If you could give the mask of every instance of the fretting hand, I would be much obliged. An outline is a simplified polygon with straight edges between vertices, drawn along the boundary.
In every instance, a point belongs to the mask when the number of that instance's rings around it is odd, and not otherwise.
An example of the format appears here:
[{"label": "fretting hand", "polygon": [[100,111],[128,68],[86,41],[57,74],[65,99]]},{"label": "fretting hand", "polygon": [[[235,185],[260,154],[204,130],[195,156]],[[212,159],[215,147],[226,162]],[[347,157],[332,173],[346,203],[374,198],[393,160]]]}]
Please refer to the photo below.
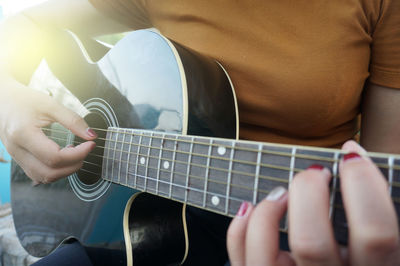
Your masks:
[{"label": "fretting hand", "polygon": [[[84,159],[95,146],[95,144],[92,140],[96,138],[95,132],[89,128],[85,121],[75,113],[57,102],[49,96],[37,91],[32,90],[10,78],[1,80],[1,93],[0,103],[2,110],[0,113],[0,137],[5,146],[10,154],[23,169],[28,176],[36,183],[49,183],[77,171],[82,165]],[[44,134],[42,128],[54,122],[58,122],[66,128],[70,130],[76,135],[88,141],[74,147],[61,148]]]},{"label": "fretting hand", "polygon": [[[369,158],[358,156],[364,150],[353,141],[348,141],[343,147],[349,154],[342,159],[339,166],[341,177],[341,189],[344,207],[347,215],[349,230],[348,248],[340,248],[334,238],[333,230],[329,217],[329,184],[331,177],[329,170],[314,166],[300,173],[295,176],[288,192],[283,188],[279,187],[272,191],[267,198],[255,207],[248,203],[243,203],[237,215],[233,220],[228,231],[228,251],[232,266],[245,265],[393,265],[400,265],[399,230],[397,216],[388,190],[388,186],[381,173]],[[289,242],[291,253],[279,250],[279,223],[287,208],[289,217]]]}]

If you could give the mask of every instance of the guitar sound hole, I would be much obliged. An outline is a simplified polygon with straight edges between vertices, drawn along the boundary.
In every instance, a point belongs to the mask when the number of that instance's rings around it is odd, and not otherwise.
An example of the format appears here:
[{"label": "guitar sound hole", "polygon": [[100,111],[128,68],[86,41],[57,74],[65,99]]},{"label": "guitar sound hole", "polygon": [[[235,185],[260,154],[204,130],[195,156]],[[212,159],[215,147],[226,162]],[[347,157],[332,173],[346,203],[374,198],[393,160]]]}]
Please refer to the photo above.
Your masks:
[{"label": "guitar sound hole", "polygon": [[[96,142],[96,146],[92,152],[88,155],[84,161],[82,168],[78,172],[78,177],[84,184],[91,185],[97,182],[101,178],[103,155],[104,151],[104,147],[106,136],[107,123],[101,116],[95,113],[91,113],[85,117],[85,119],[89,126],[97,133],[98,137],[95,141]],[[83,142],[84,140],[80,138],[76,137],[76,142]]]}]

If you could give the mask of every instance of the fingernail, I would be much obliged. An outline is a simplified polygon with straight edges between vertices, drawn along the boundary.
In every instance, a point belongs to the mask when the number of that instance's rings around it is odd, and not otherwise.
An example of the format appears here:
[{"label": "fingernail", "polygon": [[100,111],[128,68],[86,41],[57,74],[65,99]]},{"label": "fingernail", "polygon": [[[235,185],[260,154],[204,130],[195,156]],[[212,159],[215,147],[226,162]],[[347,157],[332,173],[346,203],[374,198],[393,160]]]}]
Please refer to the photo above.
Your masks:
[{"label": "fingernail", "polygon": [[89,128],[87,128],[87,131],[86,129],[88,135],[91,137],[97,137],[97,135],[93,129]]},{"label": "fingernail", "polygon": [[343,156],[343,161],[356,160],[361,159],[361,157],[358,153],[352,152],[351,153],[345,154]]},{"label": "fingernail", "polygon": [[75,146],[73,144],[69,144],[65,147],[68,148],[73,148]]},{"label": "fingernail", "polygon": [[319,171],[324,174],[324,176],[328,178],[329,181],[331,176],[331,172],[328,168],[318,164],[314,164],[310,166],[306,169],[309,170],[315,170]]},{"label": "fingernail", "polygon": [[277,201],[283,197],[286,194],[287,190],[283,187],[279,186],[275,188],[267,195],[266,200],[271,201]]},{"label": "fingernail", "polygon": [[310,169],[317,170],[323,170],[324,168],[324,166],[318,164],[314,164],[310,166],[306,169],[308,170]]},{"label": "fingernail", "polygon": [[248,206],[248,202],[242,202],[242,204],[241,204],[239,209],[237,213],[237,216],[242,217],[246,214],[249,204]]}]

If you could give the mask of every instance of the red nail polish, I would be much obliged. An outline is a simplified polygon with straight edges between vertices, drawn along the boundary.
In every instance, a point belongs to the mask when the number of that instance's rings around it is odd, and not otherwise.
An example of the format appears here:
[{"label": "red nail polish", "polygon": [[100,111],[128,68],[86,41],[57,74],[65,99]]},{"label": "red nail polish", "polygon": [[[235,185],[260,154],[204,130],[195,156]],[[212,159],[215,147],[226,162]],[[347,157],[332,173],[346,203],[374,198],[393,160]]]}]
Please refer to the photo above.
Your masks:
[{"label": "red nail polish", "polygon": [[239,209],[237,213],[237,216],[241,217],[245,215],[248,208],[248,202],[242,202],[242,204],[241,204]]},{"label": "red nail polish", "polygon": [[357,153],[353,152],[351,153],[350,153],[343,155],[343,160],[346,161],[352,159],[358,159],[362,157]]},{"label": "red nail polish", "polygon": [[321,165],[317,164],[314,164],[310,166],[307,168],[307,170],[311,169],[316,170],[321,170],[322,171],[325,167]]},{"label": "red nail polish", "polygon": [[89,128],[88,127],[87,132],[90,137],[97,137],[97,135],[93,129]]}]

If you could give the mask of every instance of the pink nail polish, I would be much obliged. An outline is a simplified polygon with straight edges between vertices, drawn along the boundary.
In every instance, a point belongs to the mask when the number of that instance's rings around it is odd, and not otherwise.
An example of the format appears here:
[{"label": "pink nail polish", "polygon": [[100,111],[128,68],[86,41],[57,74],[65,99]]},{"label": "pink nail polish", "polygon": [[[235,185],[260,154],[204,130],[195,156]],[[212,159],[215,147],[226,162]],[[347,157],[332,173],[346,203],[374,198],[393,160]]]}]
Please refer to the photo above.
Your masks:
[{"label": "pink nail polish", "polygon": [[97,137],[97,135],[93,129],[89,128],[86,130],[88,135],[91,137]]},{"label": "pink nail polish", "polygon": [[324,168],[324,166],[318,164],[314,164],[310,166],[306,169],[308,170],[310,169],[317,170],[323,170]]},{"label": "pink nail polish", "polygon": [[239,209],[237,213],[237,216],[242,217],[246,214],[248,207],[248,202],[242,202],[242,204],[241,204]]},{"label": "pink nail polish", "polygon": [[361,159],[361,156],[357,153],[353,152],[351,153],[350,153],[343,155],[343,161],[346,161],[354,159]]}]

